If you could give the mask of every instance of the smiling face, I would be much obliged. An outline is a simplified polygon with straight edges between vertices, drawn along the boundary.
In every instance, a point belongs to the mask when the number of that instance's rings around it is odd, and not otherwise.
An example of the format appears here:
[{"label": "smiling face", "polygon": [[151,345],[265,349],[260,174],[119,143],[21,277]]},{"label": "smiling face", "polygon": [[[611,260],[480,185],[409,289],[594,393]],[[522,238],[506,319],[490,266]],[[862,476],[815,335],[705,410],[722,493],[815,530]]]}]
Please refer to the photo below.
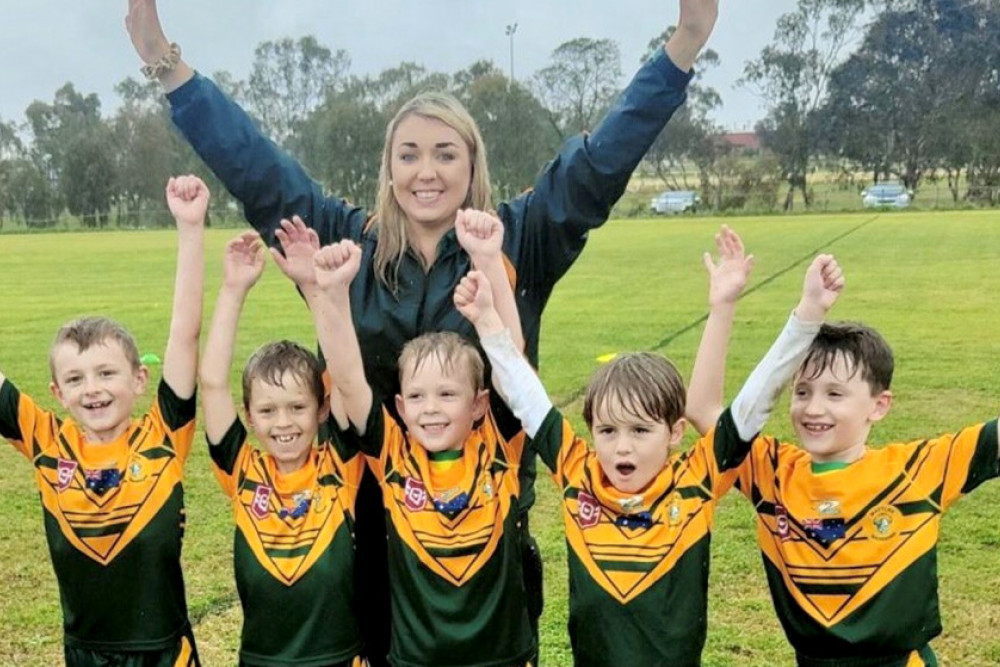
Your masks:
[{"label": "smiling face", "polygon": [[627,409],[614,397],[610,397],[606,402],[594,410],[591,428],[594,447],[601,467],[608,481],[618,490],[628,493],[640,492],[663,470],[671,449],[680,442],[684,431],[684,420],[680,419],[672,425],[656,419],[644,412]]},{"label": "smiling face", "polygon": [[791,402],[791,419],[801,445],[816,462],[853,462],[863,456],[871,426],[885,416],[891,404],[891,394],[888,390],[874,391],[858,369],[848,362],[843,353],[837,353],[821,370],[813,364],[807,364],[795,379]]},{"label": "smiling face", "polygon": [[419,226],[424,230],[446,230],[453,226],[456,213],[468,200],[472,176],[472,161],[468,145],[454,128],[440,120],[412,114],[400,121],[392,135],[390,171],[394,197],[410,224]]},{"label": "smiling face", "polygon": [[472,379],[473,373],[461,356],[445,361],[440,353],[432,352],[423,357],[401,362],[401,392],[396,398],[397,410],[411,435],[429,452],[437,452],[461,449],[478,420],[482,419],[488,407],[488,390],[478,389]]},{"label": "smiling face", "polygon": [[90,442],[111,442],[126,431],[130,422],[134,402],[145,390],[149,374],[145,367],[133,365],[121,344],[112,338],[81,349],[77,343],[70,341],[59,342],[51,349],[50,358],[53,379],[50,388],[53,394],[78,423]]},{"label": "smiling face", "polygon": [[305,382],[293,372],[287,371],[281,375],[279,383],[271,383],[257,376],[250,380],[250,391],[246,406],[248,422],[258,442],[274,459],[278,470],[283,473],[294,472],[305,465],[317,436],[319,425],[325,413],[311,383]]}]

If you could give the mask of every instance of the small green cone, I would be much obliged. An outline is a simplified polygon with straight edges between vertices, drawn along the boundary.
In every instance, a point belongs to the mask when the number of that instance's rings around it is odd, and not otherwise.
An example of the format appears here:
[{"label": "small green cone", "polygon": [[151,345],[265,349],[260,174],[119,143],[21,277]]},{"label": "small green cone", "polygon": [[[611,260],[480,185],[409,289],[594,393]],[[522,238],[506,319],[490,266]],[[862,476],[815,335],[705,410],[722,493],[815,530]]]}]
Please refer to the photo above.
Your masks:
[{"label": "small green cone", "polygon": [[156,365],[161,363],[161,358],[154,353],[147,353],[142,355],[140,359],[141,363],[145,365]]}]

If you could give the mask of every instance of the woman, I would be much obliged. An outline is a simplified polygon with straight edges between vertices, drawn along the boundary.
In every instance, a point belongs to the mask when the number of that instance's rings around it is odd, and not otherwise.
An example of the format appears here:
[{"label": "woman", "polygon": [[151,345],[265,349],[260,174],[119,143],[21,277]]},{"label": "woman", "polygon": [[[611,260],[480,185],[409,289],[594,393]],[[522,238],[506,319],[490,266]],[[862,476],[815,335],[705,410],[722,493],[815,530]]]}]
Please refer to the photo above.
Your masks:
[{"label": "woman", "polygon": [[[423,94],[406,103],[387,128],[376,207],[372,215],[337,198],[327,196],[301,166],[260,133],[247,114],[208,79],[193,72],[163,34],[154,0],[130,0],[126,22],[131,40],[149,75],[159,79],[169,100],[174,122],[207,165],[243,205],[246,218],[273,246],[280,220],[300,216],[324,245],[348,237],[363,246],[363,267],[352,285],[353,314],[370,383],[377,394],[390,399],[398,390],[396,360],[403,343],[427,331],[453,330],[476,340],[474,330],[452,305],[452,290],[471,265],[455,240],[454,219],[459,208],[492,209],[490,182],[483,143],[475,122],[456,99],[442,94]],[[532,190],[495,208],[505,227],[504,250],[515,272],[516,291],[528,359],[536,366],[541,314],[555,284],[581,253],[589,231],[604,223],[642,157],[684,98],[693,62],[711,34],[718,12],[718,0],[680,0],[679,26],[661,50],[640,69],[624,93],[593,133],[570,138],[537,179]],[[373,591],[374,584],[385,585],[383,514],[377,488],[373,483],[358,497],[358,562],[375,574],[360,573],[361,617],[373,665],[386,654],[388,590]],[[522,464],[522,513],[533,503],[534,460],[532,456]],[[541,612],[540,563],[526,564],[529,593],[537,589],[535,617]],[[526,550],[532,548],[523,516]],[[493,403],[499,414],[509,414],[498,401]],[[369,547],[369,539],[381,540],[381,547]]]}]

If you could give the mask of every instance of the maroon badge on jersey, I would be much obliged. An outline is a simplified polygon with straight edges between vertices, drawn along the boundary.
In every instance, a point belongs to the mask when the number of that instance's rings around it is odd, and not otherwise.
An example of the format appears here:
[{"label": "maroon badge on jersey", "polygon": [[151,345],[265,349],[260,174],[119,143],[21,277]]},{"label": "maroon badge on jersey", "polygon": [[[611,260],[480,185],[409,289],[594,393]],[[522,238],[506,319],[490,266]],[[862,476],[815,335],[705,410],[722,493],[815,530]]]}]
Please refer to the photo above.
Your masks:
[{"label": "maroon badge on jersey", "polygon": [[601,513],[600,505],[595,497],[581,490],[577,495],[578,507],[577,519],[581,528],[588,528],[597,525],[600,519]]},{"label": "maroon badge on jersey", "polygon": [[258,519],[262,519],[266,518],[269,512],[269,501],[272,494],[271,487],[264,485],[260,485],[256,488],[251,507],[251,511]]},{"label": "maroon badge on jersey", "polygon": [[70,485],[78,465],[76,461],[60,458],[58,458],[57,471],[57,478],[58,484],[56,489],[60,492],[65,491]]},{"label": "maroon badge on jersey", "polygon": [[775,518],[777,531],[779,536],[782,541],[787,541],[790,537],[790,528],[786,509],[780,504],[775,504]]},{"label": "maroon badge on jersey", "polygon": [[405,482],[404,489],[404,499],[406,507],[412,511],[419,511],[424,509],[428,500],[428,495],[425,485],[419,480],[412,477],[408,477]]}]

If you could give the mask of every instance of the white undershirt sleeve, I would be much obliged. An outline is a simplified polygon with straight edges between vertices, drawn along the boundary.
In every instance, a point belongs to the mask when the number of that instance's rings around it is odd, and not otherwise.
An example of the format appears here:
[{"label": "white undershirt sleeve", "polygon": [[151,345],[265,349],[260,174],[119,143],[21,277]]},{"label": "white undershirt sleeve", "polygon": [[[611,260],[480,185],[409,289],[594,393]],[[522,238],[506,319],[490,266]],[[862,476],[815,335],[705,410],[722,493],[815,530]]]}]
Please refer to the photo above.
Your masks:
[{"label": "white undershirt sleeve", "polygon": [[776,340],[745,382],[731,405],[731,411],[738,433],[745,442],[757,435],[764,426],[783,388],[793,376],[807,355],[810,346],[823,323],[805,323],[800,321],[793,312]]},{"label": "white undershirt sleeve", "polygon": [[553,405],[535,371],[515,345],[507,328],[504,331],[479,338],[493,368],[493,376],[494,386],[511,410],[520,421],[525,432],[530,437],[534,438]]}]

